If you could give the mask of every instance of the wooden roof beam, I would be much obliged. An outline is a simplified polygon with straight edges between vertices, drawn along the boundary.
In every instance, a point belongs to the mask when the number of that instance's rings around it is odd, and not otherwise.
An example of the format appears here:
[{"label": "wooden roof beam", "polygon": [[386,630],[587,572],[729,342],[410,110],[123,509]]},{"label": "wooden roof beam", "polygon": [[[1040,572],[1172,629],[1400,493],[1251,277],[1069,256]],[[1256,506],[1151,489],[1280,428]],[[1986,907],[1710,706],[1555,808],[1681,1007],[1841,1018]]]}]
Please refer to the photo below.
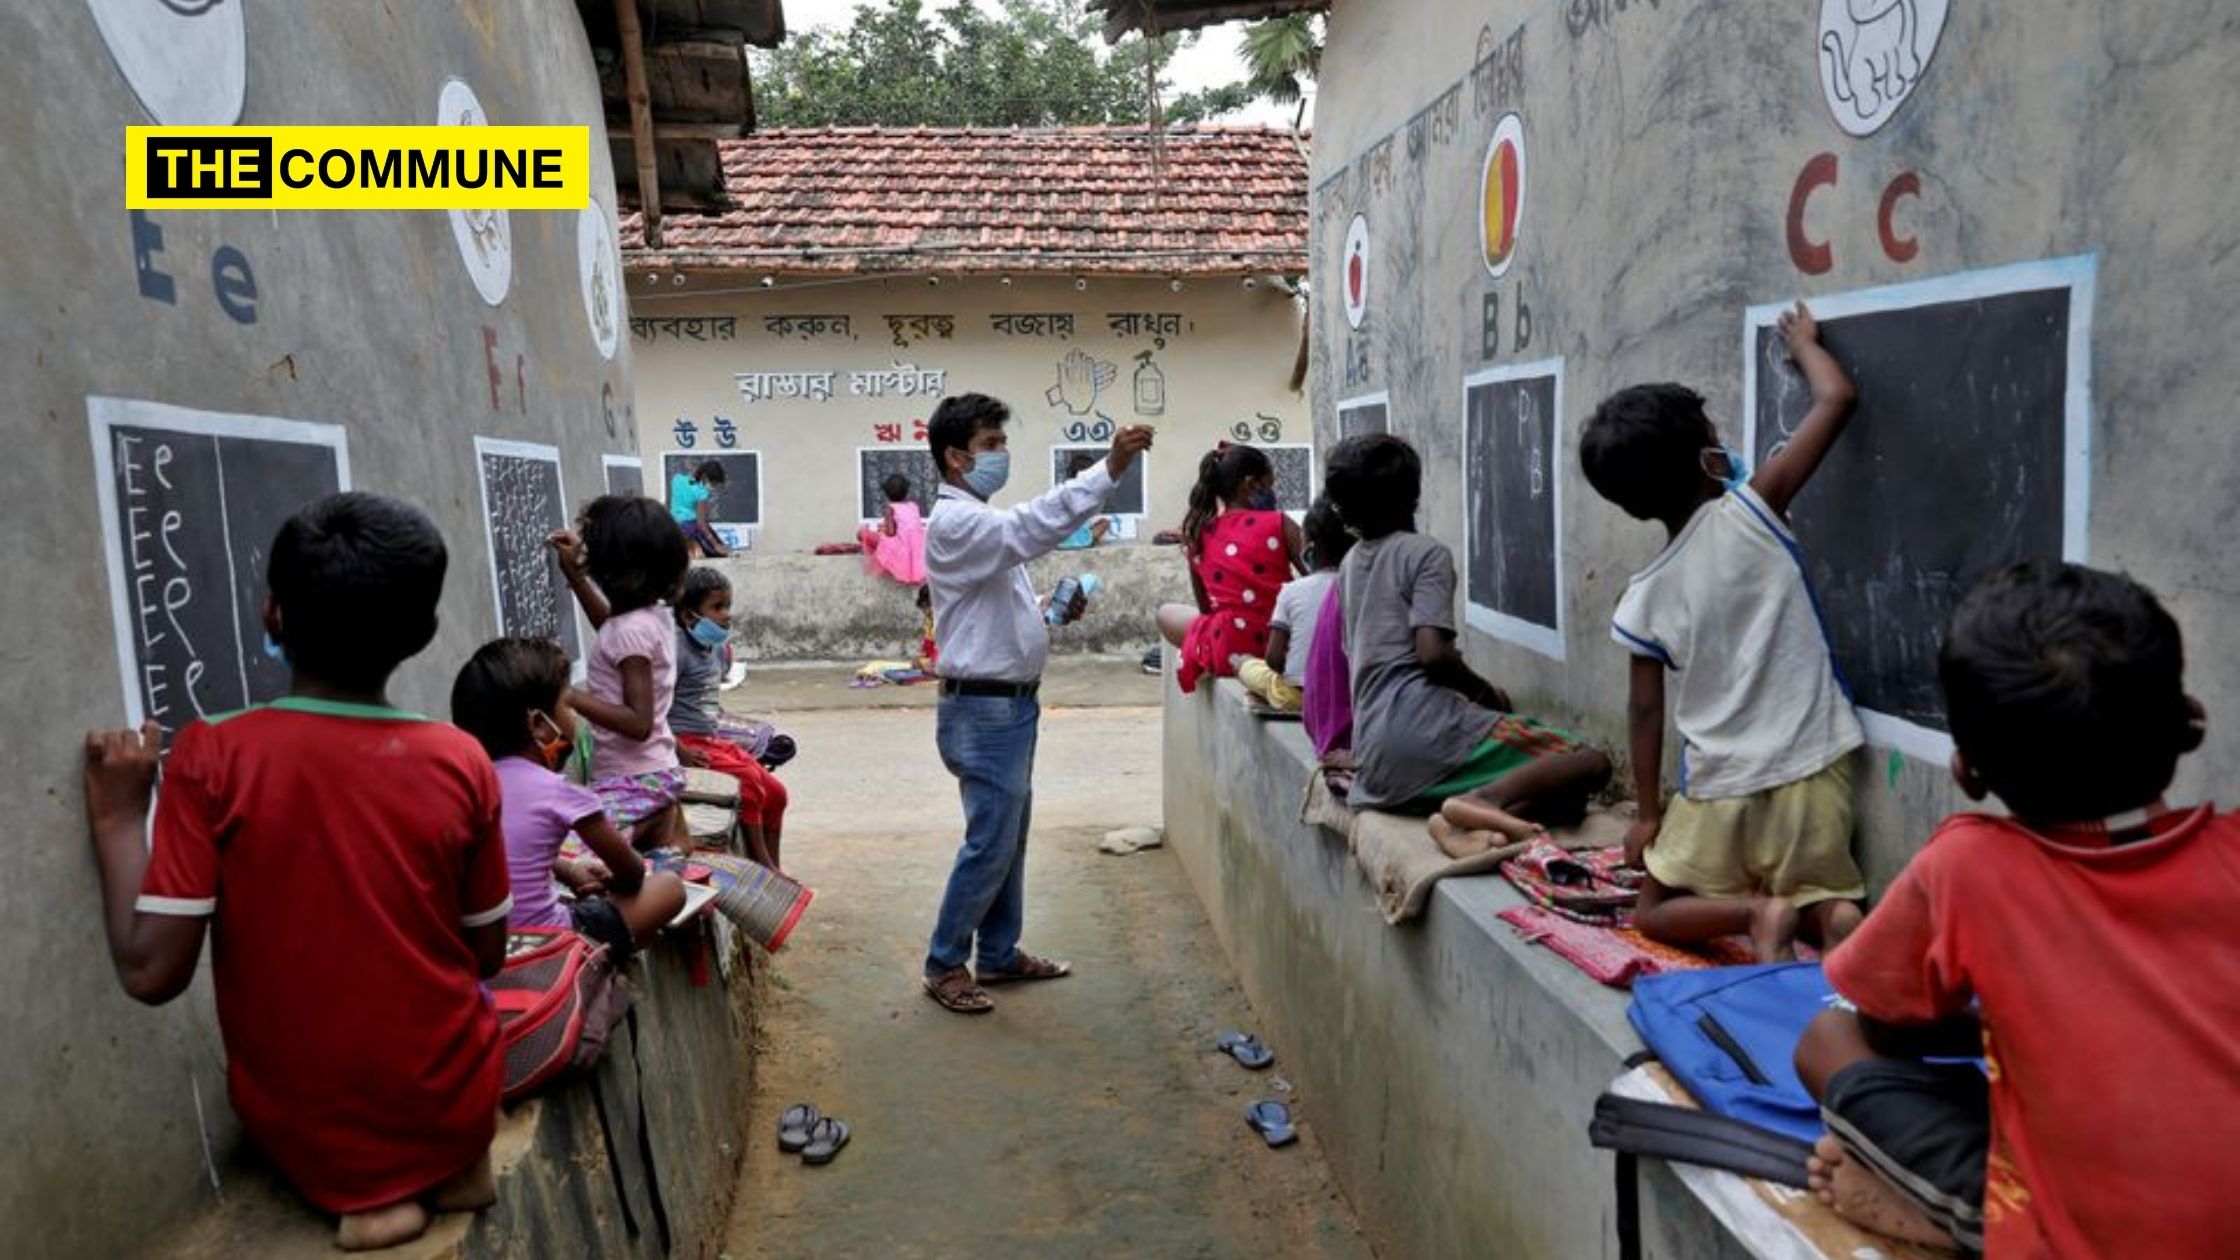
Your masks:
[{"label": "wooden roof beam", "polygon": [[663,246],[662,209],[653,124],[637,0],[616,0],[615,8],[620,49],[624,70],[640,202],[644,218],[644,243],[649,248],[658,249]]}]

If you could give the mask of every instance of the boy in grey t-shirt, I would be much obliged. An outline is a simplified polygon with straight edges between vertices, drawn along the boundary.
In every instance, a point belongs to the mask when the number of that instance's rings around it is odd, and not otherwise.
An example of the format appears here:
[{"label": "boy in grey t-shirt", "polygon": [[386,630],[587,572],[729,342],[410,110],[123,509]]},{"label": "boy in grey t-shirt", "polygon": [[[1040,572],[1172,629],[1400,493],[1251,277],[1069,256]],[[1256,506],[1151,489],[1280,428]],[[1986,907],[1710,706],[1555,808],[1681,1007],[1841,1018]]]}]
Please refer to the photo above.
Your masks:
[{"label": "boy in grey t-shirt", "polygon": [[1470,669],[1455,645],[1456,570],[1452,554],[1442,543],[1412,531],[1421,482],[1421,460],[1405,440],[1373,433],[1344,440],[1328,459],[1325,491],[1346,527],[1360,538],[1340,570],[1345,639],[1352,666],[1357,769],[1349,804],[1407,812],[1438,812],[1431,829],[1442,848],[1457,858],[1533,835],[1543,823],[1573,820],[1612,773],[1608,759],[1567,733],[1510,712],[1509,697]]}]

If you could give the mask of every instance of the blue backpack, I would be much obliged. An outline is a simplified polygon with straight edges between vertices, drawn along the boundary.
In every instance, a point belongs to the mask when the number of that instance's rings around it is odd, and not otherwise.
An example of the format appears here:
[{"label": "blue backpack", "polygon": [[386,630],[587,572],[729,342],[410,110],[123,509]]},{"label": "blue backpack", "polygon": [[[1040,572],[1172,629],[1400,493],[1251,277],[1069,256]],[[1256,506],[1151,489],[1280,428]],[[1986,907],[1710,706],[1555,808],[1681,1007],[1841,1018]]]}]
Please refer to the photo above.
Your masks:
[{"label": "blue backpack", "polygon": [[1792,1057],[1808,1023],[1837,1000],[1818,963],[1789,963],[1675,972],[1643,977],[1635,981],[1629,1019],[1646,1044],[1705,1110],[1810,1143],[1823,1131],[1819,1109],[1795,1074]]}]

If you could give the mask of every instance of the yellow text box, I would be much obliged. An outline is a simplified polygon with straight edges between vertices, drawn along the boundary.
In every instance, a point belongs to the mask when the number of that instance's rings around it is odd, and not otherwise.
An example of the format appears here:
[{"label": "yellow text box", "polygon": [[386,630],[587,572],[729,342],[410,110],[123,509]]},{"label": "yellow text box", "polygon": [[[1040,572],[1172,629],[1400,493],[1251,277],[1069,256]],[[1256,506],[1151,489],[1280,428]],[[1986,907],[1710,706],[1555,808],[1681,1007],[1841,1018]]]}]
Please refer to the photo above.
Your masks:
[{"label": "yellow text box", "polygon": [[140,210],[583,209],[589,202],[589,128],[582,126],[333,126],[265,127],[132,126],[126,128],[126,208]]}]

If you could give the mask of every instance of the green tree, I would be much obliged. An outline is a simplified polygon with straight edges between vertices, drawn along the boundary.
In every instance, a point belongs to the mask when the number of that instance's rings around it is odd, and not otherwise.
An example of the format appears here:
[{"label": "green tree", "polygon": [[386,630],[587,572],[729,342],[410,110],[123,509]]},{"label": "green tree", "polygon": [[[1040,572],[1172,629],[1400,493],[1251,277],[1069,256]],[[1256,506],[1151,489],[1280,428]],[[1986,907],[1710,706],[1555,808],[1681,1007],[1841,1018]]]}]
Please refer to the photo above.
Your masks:
[{"label": "green tree", "polygon": [[1249,98],[1266,98],[1278,104],[1297,104],[1294,130],[1303,122],[1306,105],[1305,92],[1318,73],[1322,46],[1321,17],[1308,13],[1297,13],[1256,22],[1245,30],[1240,51],[1248,77],[1235,87],[1247,93]]},{"label": "green tree", "polygon": [[[1021,127],[1140,122],[1151,116],[1154,84],[1163,98],[1169,86],[1162,73],[1184,37],[1129,41],[1107,53],[1096,36],[1099,27],[1076,0],[1002,0],[1001,13],[987,13],[968,0],[955,0],[930,14],[923,0],[861,5],[847,29],[809,31],[755,57],[756,99],[760,123],[771,128],[846,125]],[[1193,121],[1242,106],[1251,97],[1242,85],[1167,99],[1158,112],[1168,122]]]}]

